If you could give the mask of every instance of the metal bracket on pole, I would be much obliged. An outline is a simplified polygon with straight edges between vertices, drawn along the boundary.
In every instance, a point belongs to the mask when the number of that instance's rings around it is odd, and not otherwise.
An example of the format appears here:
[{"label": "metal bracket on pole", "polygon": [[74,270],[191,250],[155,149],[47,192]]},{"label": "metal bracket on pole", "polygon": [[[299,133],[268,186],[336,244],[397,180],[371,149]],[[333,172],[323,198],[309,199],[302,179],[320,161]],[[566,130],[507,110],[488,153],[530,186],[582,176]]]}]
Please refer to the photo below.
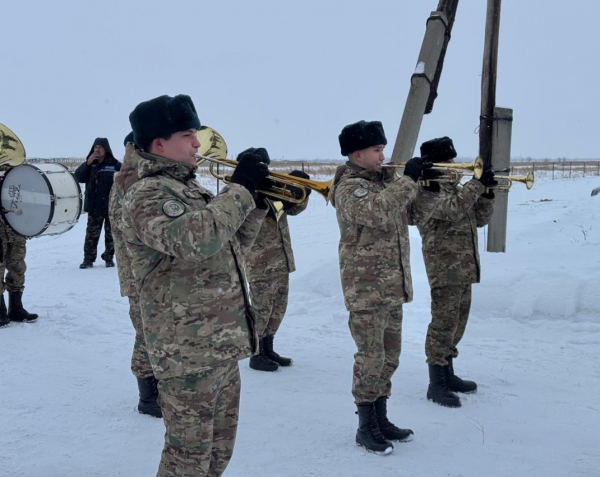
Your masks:
[{"label": "metal bracket on pole", "polygon": [[[509,175],[510,168],[513,109],[497,107],[494,110],[492,152],[491,156],[492,168],[497,171],[502,171],[506,170],[506,172],[497,172],[496,176]],[[508,191],[497,189],[495,193],[494,211],[488,227],[487,252],[506,252],[506,246],[507,221],[508,205]]]}]

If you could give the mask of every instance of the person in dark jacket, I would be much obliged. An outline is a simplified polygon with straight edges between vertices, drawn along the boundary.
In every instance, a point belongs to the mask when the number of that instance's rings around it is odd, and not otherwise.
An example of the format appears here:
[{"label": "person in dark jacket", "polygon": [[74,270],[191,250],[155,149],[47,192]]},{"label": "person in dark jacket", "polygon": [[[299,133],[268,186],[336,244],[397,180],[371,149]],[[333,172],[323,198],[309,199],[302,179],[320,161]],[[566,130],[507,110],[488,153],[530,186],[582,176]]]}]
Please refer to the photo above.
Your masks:
[{"label": "person in dark jacket", "polygon": [[88,218],[84,248],[84,259],[79,268],[92,268],[97,255],[97,248],[103,224],[105,233],[105,250],[101,257],[105,262],[106,267],[113,267],[114,245],[108,211],[110,191],[113,184],[114,173],[120,170],[122,164],[114,157],[107,138],[96,138],[88,155],[85,162],[75,170],[75,176],[78,181],[86,184],[85,190],[84,209],[88,214]]}]

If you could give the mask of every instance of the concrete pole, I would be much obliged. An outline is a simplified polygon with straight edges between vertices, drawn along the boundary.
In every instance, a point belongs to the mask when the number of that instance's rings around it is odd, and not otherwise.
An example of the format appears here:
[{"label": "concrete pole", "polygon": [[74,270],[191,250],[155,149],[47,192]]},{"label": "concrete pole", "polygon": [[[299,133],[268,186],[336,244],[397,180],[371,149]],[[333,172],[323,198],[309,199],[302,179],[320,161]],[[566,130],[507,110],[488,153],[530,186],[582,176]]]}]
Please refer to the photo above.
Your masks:
[{"label": "concrete pole", "polygon": [[[496,171],[507,169],[507,172],[497,172],[495,176],[505,176],[509,175],[510,168],[511,148],[513,113],[513,109],[496,107],[494,111],[493,136],[491,160],[492,160],[492,168]],[[496,190],[495,195],[494,211],[488,227],[487,252],[506,252],[506,246],[507,219],[508,205],[508,191]],[[498,183],[502,185],[507,182],[499,178]]]},{"label": "concrete pole", "polygon": [[426,31],[414,73],[411,79],[411,85],[391,158],[391,162],[395,164],[408,161],[413,155],[423,118],[430,95],[432,83],[436,74],[436,70],[444,47],[446,32],[448,28],[448,19],[443,12],[436,11],[431,13],[427,23]]}]

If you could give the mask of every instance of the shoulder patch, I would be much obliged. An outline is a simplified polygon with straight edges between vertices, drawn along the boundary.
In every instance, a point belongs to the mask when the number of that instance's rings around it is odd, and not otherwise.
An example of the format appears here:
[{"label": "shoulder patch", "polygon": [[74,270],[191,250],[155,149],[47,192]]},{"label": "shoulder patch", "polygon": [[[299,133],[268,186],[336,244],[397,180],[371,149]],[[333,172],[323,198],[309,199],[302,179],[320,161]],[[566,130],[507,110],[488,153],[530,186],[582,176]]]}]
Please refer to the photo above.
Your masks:
[{"label": "shoulder patch", "polygon": [[178,200],[174,199],[168,199],[163,203],[162,207],[163,213],[167,216],[172,218],[176,218],[184,214],[186,208],[184,204]]},{"label": "shoulder patch", "polygon": [[369,190],[365,188],[359,188],[354,191],[354,193],[355,197],[360,198],[361,198],[365,196],[369,193]]}]

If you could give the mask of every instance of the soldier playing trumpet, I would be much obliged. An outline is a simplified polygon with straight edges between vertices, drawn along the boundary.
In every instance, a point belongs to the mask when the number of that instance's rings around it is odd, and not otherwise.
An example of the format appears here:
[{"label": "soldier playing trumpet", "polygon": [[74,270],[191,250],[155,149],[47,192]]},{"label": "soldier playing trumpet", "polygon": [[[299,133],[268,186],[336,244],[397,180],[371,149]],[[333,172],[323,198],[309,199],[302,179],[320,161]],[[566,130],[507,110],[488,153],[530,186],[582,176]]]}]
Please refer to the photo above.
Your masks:
[{"label": "soldier playing trumpet", "polygon": [[352,390],[359,420],[355,443],[373,453],[388,454],[393,450],[392,440],[401,441],[408,440],[414,431],[396,427],[387,418],[387,402],[392,390],[391,379],[399,364],[402,326],[402,304],[412,301],[412,285],[410,273],[408,227],[406,208],[417,192],[416,182],[424,168],[431,167],[418,159],[408,161],[402,177],[394,182],[394,171],[381,168],[384,158],[383,150],[387,142],[382,125],[379,121],[361,121],[344,127],[339,137],[342,156],[348,156],[348,162],[337,169],[330,197],[335,208],[341,235],[339,247],[340,272],[346,308],[349,312],[349,327],[357,348],[354,358]]},{"label": "soldier playing trumpet", "polygon": [[[479,179],[472,179],[462,186],[456,183],[435,181],[443,172],[436,170],[425,171],[422,177],[429,185],[419,186],[416,198],[409,209],[411,223],[417,225],[422,239],[422,250],[431,291],[431,321],[429,325],[425,345],[430,381],[426,398],[446,407],[460,407],[460,399],[456,392],[467,393],[475,392],[478,388],[475,382],[461,379],[454,374],[453,361],[458,355],[457,347],[465,331],[471,304],[471,284],[480,282],[480,265],[477,241],[477,228],[487,225],[493,212],[494,192],[488,188],[497,185],[492,169],[484,169]],[[442,162],[452,163],[457,154],[450,138],[444,137],[425,142],[421,146],[421,156],[435,163]]]}]

